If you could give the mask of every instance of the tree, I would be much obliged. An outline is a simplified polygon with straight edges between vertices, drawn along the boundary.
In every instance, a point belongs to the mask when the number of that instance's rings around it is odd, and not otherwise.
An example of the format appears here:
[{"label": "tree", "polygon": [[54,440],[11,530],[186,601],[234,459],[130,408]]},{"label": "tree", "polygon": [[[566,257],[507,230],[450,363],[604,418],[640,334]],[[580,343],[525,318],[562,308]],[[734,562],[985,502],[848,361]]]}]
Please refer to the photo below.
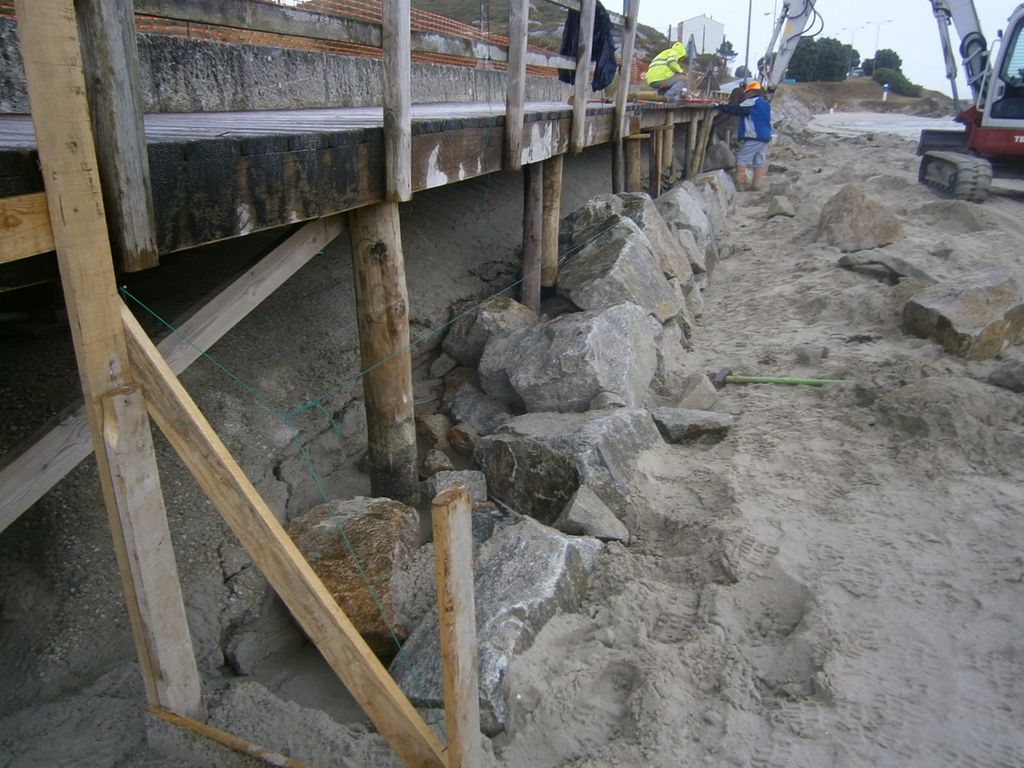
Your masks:
[{"label": "tree", "polygon": [[736,78],[740,78],[745,79],[750,78],[752,73],[750,71],[746,66],[742,65],[736,68],[734,75]]},{"label": "tree", "polygon": [[874,69],[874,59],[869,58],[864,60],[861,65],[863,72],[867,75],[873,75]]},{"label": "tree", "polygon": [[729,63],[738,56],[730,40],[724,39],[722,43],[717,51],[718,55],[727,63]]},{"label": "tree", "polygon": [[851,47],[833,38],[820,38],[815,42],[818,49],[814,80],[830,82],[837,82],[845,80],[849,69]]},{"label": "tree", "polygon": [[893,92],[901,95],[913,97],[919,97],[922,91],[922,87],[909,81],[903,73],[897,70],[880,68],[875,70],[873,77],[874,81],[882,85],[888,84]]},{"label": "tree", "polygon": [[786,76],[801,81],[812,81],[816,79],[817,63],[817,48],[816,39],[808,38],[800,38],[789,64]]},{"label": "tree", "polygon": [[873,69],[887,69],[901,71],[902,61],[896,52],[890,49],[880,49],[876,54],[873,64]]}]

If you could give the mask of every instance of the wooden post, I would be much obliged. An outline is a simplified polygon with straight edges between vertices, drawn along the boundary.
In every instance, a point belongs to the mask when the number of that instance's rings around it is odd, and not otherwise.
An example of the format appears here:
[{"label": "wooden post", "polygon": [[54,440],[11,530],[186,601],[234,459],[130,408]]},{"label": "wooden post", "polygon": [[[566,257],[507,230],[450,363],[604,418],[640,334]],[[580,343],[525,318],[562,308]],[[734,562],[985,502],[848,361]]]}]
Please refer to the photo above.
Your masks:
[{"label": "wooden post", "polygon": [[675,177],[675,153],[674,148],[675,144],[674,133],[674,124],[671,122],[663,132],[664,137],[663,152],[663,159],[665,170],[668,171],[670,179]]},{"label": "wooden post", "polygon": [[589,75],[593,44],[594,21],[596,5],[595,0],[581,0],[579,44],[578,42],[572,125],[570,146],[573,153],[580,153],[586,144],[586,116],[587,94],[590,83]]},{"label": "wooden post", "polygon": [[401,202],[410,200],[412,195],[411,150],[412,145],[411,126],[411,67],[410,0],[383,0],[382,46],[383,52],[383,111],[385,150],[385,200],[389,202]]},{"label": "wooden post", "polygon": [[159,258],[156,241],[156,229],[143,118],[143,112],[132,0],[78,0],[76,4],[82,35],[83,57],[87,75],[88,95],[112,249],[122,270],[133,272],[158,266]]},{"label": "wooden post", "polygon": [[419,498],[410,345],[408,296],[406,287],[398,205],[394,203],[383,203],[356,209],[350,213],[350,234],[362,365],[367,372],[363,378],[369,449],[371,493],[415,505]]},{"label": "wooden post", "polygon": [[628,189],[625,152],[623,144],[626,133],[626,108],[634,53],[639,5],[639,0],[623,0],[625,22],[622,58],[620,63],[618,87],[615,97],[615,103],[613,137],[613,192],[617,193]]},{"label": "wooden post", "polygon": [[694,175],[699,175],[702,171],[706,155],[711,132],[716,114],[714,110],[709,110],[703,115],[703,119],[697,141],[698,143],[695,162]]},{"label": "wooden post", "polygon": [[543,190],[540,258],[541,262],[541,287],[551,287],[556,286],[559,268],[559,244],[560,202],[562,189],[563,155],[559,154],[551,157],[543,162]]},{"label": "wooden post", "polygon": [[442,673],[446,725],[448,737],[448,768],[478,768],[482,765],[473,566],[472,507],[466,484],[458,483],[439,494],[433,501],[431,510],[439,615]]},{"label": "wooden post", "polygon": [[688,125],[687,144],[686,167],[686,177],[691,178],[695,175],[696,153],[697,141],[698,117],[696,112],[691,112],[689,116]]},{"label": "wooden post", "polygon": [[625,180],[625,192],[638,192],[642,190],[641,156],[642,143],[639,138],[628,138],[625,142],[625,165],[626,169]]},{"label": "wooden post", "polygon": [[32,193],[24,195],[0,199],[0,263],[10,262],[53,250],[54,246],[45,193]]},{"label": "wooden post", "polygon": [[661,195],[662,142],[661,129],[655,129],[650,133],[649,150],[649,194],[653,199]]},{"label": "wooden post", "polygon": [[541,255],[544,183],[544,163],[534,163],[524,166],[523,240],[522,247],[522,280],[520,294],[520,302],[539,316],[542,259]]},{"label": "wooden post", "polygon": [[144,386],[150,413],[197,481],[301,627],[404,764],[424,768],[446,768],[446,762],[434,736],[309,565],[270,510],[127,308],[122,308],[121,319],[127,334],[132,365]]},{"label": "wooden post", "polygon": [[149,702],[193,717],[201,712],[200,685],[183,605],[172,552],[166,534],[166,519],[158,490],[155,454],[145,437],[148,427],[141,398],[131,393],[133,382],[120,313],[123,304],[118,300],[94,148],[72,0],[16,0],[18,30],[51,223],[96,460],[140,665]]},{"label": "wooden post", "polygon": [[519,170],[522,166],[521,158],[524,112],[526,60],[528,32],[529,0],[509,0],[509,35],[505,126],[506,169]]}]

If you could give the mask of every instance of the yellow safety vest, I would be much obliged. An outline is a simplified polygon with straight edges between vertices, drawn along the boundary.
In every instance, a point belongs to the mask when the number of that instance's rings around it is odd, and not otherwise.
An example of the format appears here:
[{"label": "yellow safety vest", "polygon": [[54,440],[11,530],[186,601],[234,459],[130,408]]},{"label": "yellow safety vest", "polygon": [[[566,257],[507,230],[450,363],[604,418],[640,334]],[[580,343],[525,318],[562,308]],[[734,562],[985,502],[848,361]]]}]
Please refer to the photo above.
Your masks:
[{"label": "yellow safety vest", "polygon": [[671,78],[675,74],[683,72],[680,62],[686,60],[686,55],[670,47],[658,54],[652,61],[647,71],[646,80],[648,85]]}]

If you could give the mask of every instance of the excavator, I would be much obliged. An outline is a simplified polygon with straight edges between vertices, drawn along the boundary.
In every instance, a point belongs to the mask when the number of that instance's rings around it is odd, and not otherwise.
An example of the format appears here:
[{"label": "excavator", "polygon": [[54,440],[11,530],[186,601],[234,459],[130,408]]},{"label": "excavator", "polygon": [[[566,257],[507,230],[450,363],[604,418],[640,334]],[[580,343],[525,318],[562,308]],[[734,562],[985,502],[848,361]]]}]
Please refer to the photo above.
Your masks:
[{"label": "excavator", "polygon": [[[925,129],[921,134],[917,152],[922,158],[919,170],[919,181],[943,190],[958,199],[983,202],[989,195],[993,178],[1024,178],[1024,4],[1018,5],[1010,15],[1006,29],[997,36],[996,45],[990,48],[983,33],[973,0],[929,0],[938,25],[946,67],[958,113],[954,120],[964,125],[965,129]],[[813,0],[792,0],[783,3],[766,56],[762,60],[759,76],[765,90],[771,95],[783,81],[787,67],[801,37],[818,34],[823,26]],[[952,25],[960,39],[959,51],[967,82],[972,94],[972,103],[962,111],[957,91],[957,65],[950,33]]]}]

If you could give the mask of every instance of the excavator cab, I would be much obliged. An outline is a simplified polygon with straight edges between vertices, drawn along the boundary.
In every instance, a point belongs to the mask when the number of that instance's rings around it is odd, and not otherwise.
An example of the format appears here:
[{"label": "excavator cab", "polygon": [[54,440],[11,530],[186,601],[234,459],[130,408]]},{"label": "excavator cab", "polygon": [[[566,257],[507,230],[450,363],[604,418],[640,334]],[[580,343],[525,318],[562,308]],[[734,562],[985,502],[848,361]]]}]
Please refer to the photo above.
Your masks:
[{"label": "excavator cab", "polygon": [[1004,35],[994,70],[991,76],[990,91],[992,96],[986,110],[989,120],[984,122],[993,126],[1020,127],[1024,118],[1024,32],[1024,14],[1018,12],[1015,19],[1011,19],[1011,26],[1008,33]]}]

